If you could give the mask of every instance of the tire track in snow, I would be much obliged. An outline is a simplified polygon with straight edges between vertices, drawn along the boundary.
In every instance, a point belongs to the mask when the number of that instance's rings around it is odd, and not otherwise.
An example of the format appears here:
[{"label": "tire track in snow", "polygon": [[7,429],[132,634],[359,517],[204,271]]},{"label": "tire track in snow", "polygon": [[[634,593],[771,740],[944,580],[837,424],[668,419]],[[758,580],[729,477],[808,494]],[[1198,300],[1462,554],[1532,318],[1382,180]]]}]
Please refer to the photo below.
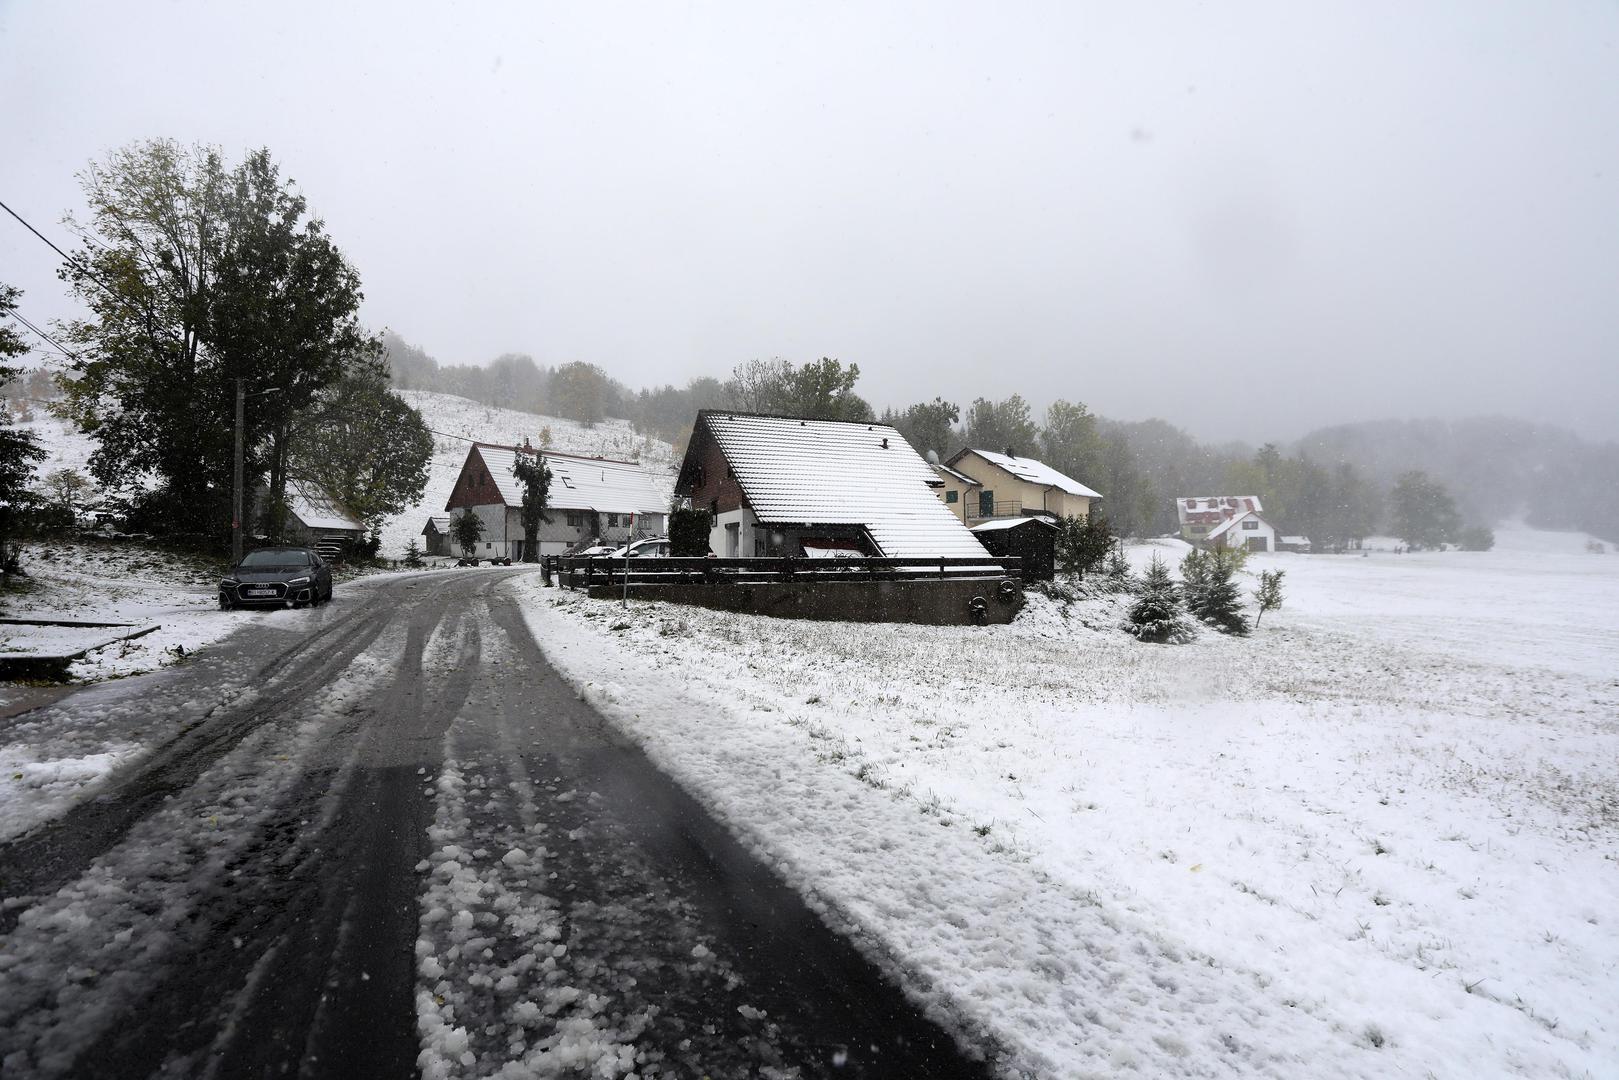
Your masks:
[{"label": "tire track in snow", "polygon": [[925,1019],[765,868],[576,697],[535,646],[510,597],[492,596],[482,672],[466,708],[447,732],[421,910],[417,1002],[423,1076],[686,1076],[984,1076],[988,1070],[961,1057],[951,1039]]},{"label": "tire track in snow", "polygon": [[86,1052],[106,1039],[124,1039],[150,1029],[149,1019],[164,1009],[166,982],[192,980],[202,973],[180,965],[229,944],[216,933],[218,913],[207,906],[215,896],[226,895],[240,876],[243,853],[274,815],[279,796],[299,781],[302,763],[385,681],[390,663],[386,640],[349,661],[346,688],[281,723],[257,726],[180,793],[128,829],[123,839],[52,895],[22,907],[11,930],[0,941],[0,975],[8,992],[0,996],[0,1070],[9,1076],[122,1076],[142,1074],[137,1060]]}]

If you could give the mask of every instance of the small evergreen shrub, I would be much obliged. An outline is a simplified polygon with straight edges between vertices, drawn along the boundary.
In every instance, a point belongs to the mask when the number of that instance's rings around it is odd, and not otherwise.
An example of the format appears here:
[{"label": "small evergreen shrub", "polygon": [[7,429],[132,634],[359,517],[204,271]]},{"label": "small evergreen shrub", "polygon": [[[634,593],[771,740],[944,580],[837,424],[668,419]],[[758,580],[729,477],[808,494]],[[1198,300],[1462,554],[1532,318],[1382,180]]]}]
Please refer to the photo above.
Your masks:
[{"label": "small evergreen shrub", "polygon": [[1125,630],[1140,641],[1156,643],[1185,643],[1194,637],[1193,625],[1183,611],[1178,590],[1165,564],[1155,557],[1143,577],[1140,592],[1128,613],[1124,626]]},{"label": "small evergreen shrub", "polygon": [[1248,619],[1242,609],[1242,599],[1234,575],[1247,554],[1221,548],[1208,552],[1194,550],[1185,557],[1181,567],[1187,609],[1196,620],[1226,633],[1241,635],[1249,633]]}]

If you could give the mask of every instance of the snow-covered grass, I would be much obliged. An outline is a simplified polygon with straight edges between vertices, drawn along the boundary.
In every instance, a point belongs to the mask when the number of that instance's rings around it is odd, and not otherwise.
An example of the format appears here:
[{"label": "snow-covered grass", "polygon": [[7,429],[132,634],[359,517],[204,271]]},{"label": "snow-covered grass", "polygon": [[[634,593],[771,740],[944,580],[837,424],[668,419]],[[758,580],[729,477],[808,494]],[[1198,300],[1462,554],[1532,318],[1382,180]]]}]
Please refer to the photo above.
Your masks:
[{"label": "snow-covered grass", "polygon": [[399,558],[412,538],[418,539],[428,517],[442,513],[467,455],[469,440],[520,446],[526,437],[533,446],[542,446],[542,432],[550,432],[549,448],[559,452],[637,461],[668,477],[668,487],[673,488],[673,470],[678,464],[670,444],[636,433],[627,421],[609,418],[591,428],[570,420],[485,405],[454,395],[424,391],[400,391],[402,397],[421,412],[429,428],[437,432],[425,490],[416,505],[386,522],[382,530],[382,555]]},{"label": "snow-covered grass", "polygon": [[[44,540],[25,544],[24,565],[26,576],[11,583],[0,595],[0,610],[6,618],[160,625],[157,632],[96,650],[69,668],[74,681],[91,681],[137,673],[172,663],[231,632],[242,621],[217,610],[217,586],[222,562],[142,543],[89,540]],[[44,637],[60,632],[0,624],[0,650],[19,652],[36,651]],[[96,631],[92,636],[105,639],[114,631]]]},{"label": "snow-covered grass", "polygon": [[[1011,627],[951,628],[796,622],[653,604],[614,605],[532,587],[531,626],[556,663],[599,705],[793,880],[898,957],[915,994],[946,1000],[1043,1075],[1613,1075],[1619,1036],[1619,557],[1587,554],[1583,538],[1504,527],[1493,552],[1253,557],[1247,572],[1284,568],[1287,602],[1248,640],[1205,632],[1190,646],[1143,646],[1117,630],[1123,599],[1033,600]],[[1178,557],[1185,545],[1164,540],[1131,549],[1132,561]]]}]

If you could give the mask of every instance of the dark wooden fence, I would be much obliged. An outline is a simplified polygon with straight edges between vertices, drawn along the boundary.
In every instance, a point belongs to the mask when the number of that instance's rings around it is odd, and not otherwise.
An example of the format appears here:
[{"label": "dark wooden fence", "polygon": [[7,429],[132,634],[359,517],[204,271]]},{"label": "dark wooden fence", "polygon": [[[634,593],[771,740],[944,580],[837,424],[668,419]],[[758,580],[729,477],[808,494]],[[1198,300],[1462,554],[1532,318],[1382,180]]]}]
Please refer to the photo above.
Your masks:
[{"label": "dark wooden fence", "polygon": [[1015,557],[978,557],[813,559],[798,557],[712,558],[623,558],[564,556],[548,556],[541,560],[547,578],[568,589],[613,585],[636,584],[701,584],[835,581],[839,582],[932,580],[1020,576],[1020,559]]}]

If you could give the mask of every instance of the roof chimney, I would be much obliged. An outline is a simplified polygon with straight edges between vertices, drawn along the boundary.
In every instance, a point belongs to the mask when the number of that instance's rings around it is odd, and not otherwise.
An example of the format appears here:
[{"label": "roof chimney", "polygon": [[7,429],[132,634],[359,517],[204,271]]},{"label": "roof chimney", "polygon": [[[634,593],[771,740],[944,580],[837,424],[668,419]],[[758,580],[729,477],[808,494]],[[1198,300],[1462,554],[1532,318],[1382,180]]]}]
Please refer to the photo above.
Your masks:
[{"label": "roof chimney", "polygon": [[939,466],[940,462],[938,451],[930,448],[926,453],[926,459],[930,465]]},{"label": "roof chimney", "polygon": [[881,441],[881,448],[888,449],[889,442],[887,437],[883,437]]},{"label": "roof chimney", "polygon": [[1005,448],[1005,456],[1009,458],[1015,458],[1016,456],[1013,447],[1009,446]]}]

